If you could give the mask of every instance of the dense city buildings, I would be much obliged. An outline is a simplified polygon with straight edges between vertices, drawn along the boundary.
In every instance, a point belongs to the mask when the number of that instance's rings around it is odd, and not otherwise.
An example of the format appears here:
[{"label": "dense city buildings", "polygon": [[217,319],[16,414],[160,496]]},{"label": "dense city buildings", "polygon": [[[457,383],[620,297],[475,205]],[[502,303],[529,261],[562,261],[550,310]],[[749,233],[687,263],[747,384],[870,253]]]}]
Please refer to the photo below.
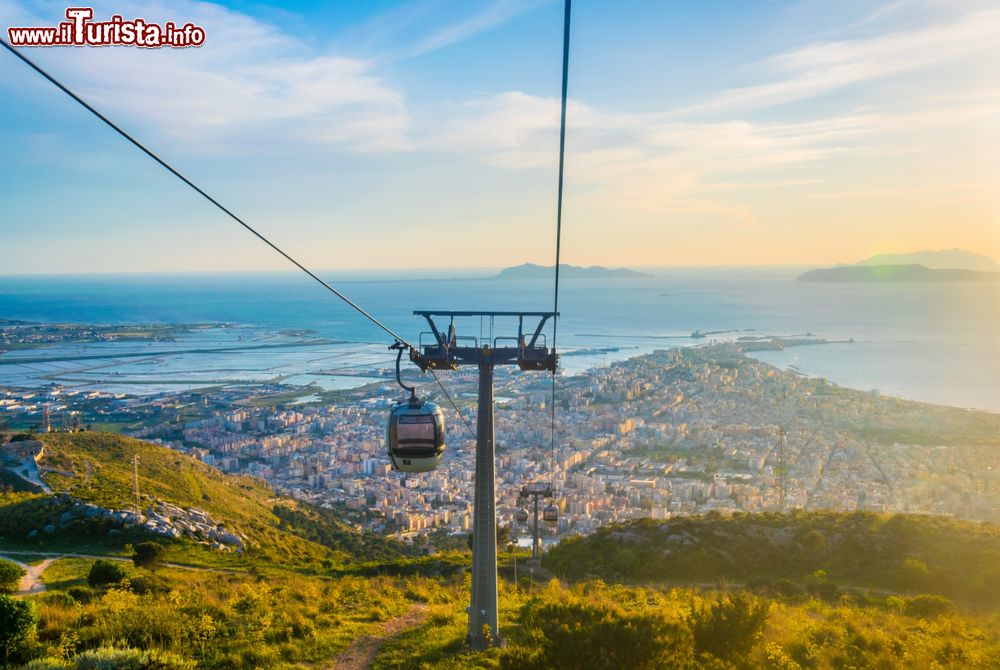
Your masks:
[{"label": "dense city buildings", "polygon": [[[831,509],[942,514],[975,520],[1000,521],[1000,458],[983,437],[997,434],[998,415],[915,403],[847,389],[770,366],[747,355],[755,348],[785,345],[780,342],[736,342],[661,351],[558,379],[556,440],[550,439],[549,376],[499,369],[496,376],[497,494],[499,523],[526,533],[516,522],[521,487],[530,482],[552,483],[561,512],[558,524],[545,530],[549,540],[624,519],[718,512]],[[146,397],[77,393],[55,387],[26,393],[8,389],[0,398],[7,417],[45,414],[52,430],[67,426],[67,412],[87,424],[131,425],[128,434],[183,450],[224,471],[264,478],[280,491],[320,505],[336,507],[359,526],[408,538],[445,534],[465,536],[470,530],[473,493],[474,438],[448,405],[448,450],[438,470],[406,476],[391,470],[384,443],[386,410],[403,395],[395,385],[376,383],[340,393],[336,401],[287,401],[286,386],[257,386],[207,389]],[[475,426],[475,372],[461,371],[443,377],[469,425]],[[429,384],[420,391],[433,397],[435,388]]]}]

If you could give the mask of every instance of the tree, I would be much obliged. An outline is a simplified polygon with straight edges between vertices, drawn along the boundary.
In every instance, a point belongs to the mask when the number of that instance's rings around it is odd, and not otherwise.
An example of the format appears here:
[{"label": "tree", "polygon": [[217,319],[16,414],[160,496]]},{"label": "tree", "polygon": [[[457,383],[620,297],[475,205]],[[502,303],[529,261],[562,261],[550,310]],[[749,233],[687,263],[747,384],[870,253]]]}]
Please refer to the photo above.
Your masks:
[{"label": "tree", "polygon": [[119,583],[128,576],[123,567],[114,562],[102,559],[98,559],[92,565],[87,578],[88,583],[92,588]]},{"label": "tree", "polygon": [[165,553],[164,546],[156,542],[150,541],[140,543],[135,546],[132,558],[133,564],[137,567],[146,568],[153,572],[159,565]]},{"label": "tree", "polygon": [[7,593],[16,591],[22,578],[27,572],[18,565],[6,560],[0,559],[0,592]]},{"label": "tree", "polygon": [[33,605],[30,601],[17,599],[8,595],[0,595],[0,650],[3,654],[6,663],[10,661],[11,655],[18,653],[23,645],[33,634],[37,625],[38,618]]}]

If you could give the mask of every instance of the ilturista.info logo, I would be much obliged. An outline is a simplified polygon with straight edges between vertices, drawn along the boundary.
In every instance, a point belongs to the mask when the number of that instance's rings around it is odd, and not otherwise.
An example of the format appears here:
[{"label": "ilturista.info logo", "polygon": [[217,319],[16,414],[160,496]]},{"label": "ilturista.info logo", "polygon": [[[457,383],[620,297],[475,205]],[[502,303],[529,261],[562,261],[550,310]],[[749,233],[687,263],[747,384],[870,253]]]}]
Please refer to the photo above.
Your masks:
[{"label": "ilturista.info logo", "polygon": [[14,46],[132,46],[146,48],[175,48],[198,47],[205,43],[206,35],[204,28],[188,22],[182,25],[169,21],[161,24],[140,18],[126,20],[120,15],[112,15],[107,21],[94,21],[94,10],[89,7],[72,7],[65,10],[66,20],[55,26],[43,27],[10,27],[7,31],[10,44]]}]

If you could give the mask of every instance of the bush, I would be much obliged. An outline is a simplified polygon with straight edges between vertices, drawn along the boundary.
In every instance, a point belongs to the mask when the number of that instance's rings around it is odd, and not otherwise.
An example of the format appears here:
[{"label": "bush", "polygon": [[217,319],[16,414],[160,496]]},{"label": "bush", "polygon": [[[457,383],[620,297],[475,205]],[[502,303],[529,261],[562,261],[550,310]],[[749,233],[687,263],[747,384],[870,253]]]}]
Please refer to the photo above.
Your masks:
[{"label": "bush", "polygon": [[70,667],[67,662],[61,659],[49,657],[39,659],[35,659],[24,666],[23,670],[68,670]]},{"label": "bush", "polygon": [[148,656],[140,650],[132,649],[99,648],[100,649],[84,651],[75,657],[75,670],[145,670]]},{"label": "bush", "polygon": [[750,595],[742,593],[721,598],[713,603],[691,612],[689,620],[694,637],[695,648],[698,654],[708,653],[723,661],[734,662],[741,662],[745,660],[761,637],[763,629],[769,614],[769,604],[762,602],[758,602]]},{"label": "bush", "polygon": [[[75,586],[68,589],[66,593],[75,601],[78,603],[85,604],[90,602],[93,594],[89,588],[79,586]],[[88,579],[89,581],[89,574]]]},{"label": "bush", "polygon": [[119,583],[128,577],[124,568],[115,562],[99,559],[94,562],[89,572],[87,580],[89,585],[93,588]]},{"label": "bush", "polygon": [[25,570],[18,565],[4,559],[0,559],[0,592],[10,593],[18,590],[20,582],[23,576],[27,574]]},{"label": "bush", "polygon": [[799,595],[802,593],[802,589],[796,584],[790,580],[786,579],[779,579],[774,584],[774,592],[779,595],[785,598],[791,598]]},{"label": "bush", "polygon": [[526,606],[522,619],[526,629],[536,631],[536,644],[510,649],[501,656],[501,667],[505,670],[565,669],[614,670],[625,668],[632,670],[652,670],[693,667],[693,651],[690,633],[682,623],[670,622],[654,611],[630,610],[610,602],[590,603],[574,599],[564,599],[551,602],[536,602]]},{"label": "bush", "polygon": [[172,653],[155,650],[145,651],[129,648],[111,648],[107,647],[83,652],[75,657],[75,670],[190,670],[195,667],[195,663]]},{"label": "bush", "polygon": [[954,608],[952,603],[947,598],[936,595],[925,595],[927,594],[914,597],[907,600],[903,610],[905,615],[926,619],[935,618],[952,612]]},{"label": "bush", "polygon": [[162,560],[165,553],[165,547],[157,542],[148,541],[140,543],[135,546],[132,558],[133,564],[139,568],[146,568],[154,572]]},{"label": "bush", "polygon": [[6,660],[17,654],[34,633],[38,622],[38,618],[33,605],[30,601],[20,600],[8,595],[0,595],[0,652]]}]

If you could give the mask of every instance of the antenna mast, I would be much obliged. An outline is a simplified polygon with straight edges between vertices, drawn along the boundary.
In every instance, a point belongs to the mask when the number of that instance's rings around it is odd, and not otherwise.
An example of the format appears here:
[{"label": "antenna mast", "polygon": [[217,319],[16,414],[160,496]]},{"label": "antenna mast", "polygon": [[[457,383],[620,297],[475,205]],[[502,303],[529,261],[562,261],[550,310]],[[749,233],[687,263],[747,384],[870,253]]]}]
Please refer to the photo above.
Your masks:
[{"label": "antenna mast", "polygon": [[138,478],[138,458],[137,454],[133,454],[133,489],[135,512],[137,515],[141,514],[140,507],[139,476]]}]

